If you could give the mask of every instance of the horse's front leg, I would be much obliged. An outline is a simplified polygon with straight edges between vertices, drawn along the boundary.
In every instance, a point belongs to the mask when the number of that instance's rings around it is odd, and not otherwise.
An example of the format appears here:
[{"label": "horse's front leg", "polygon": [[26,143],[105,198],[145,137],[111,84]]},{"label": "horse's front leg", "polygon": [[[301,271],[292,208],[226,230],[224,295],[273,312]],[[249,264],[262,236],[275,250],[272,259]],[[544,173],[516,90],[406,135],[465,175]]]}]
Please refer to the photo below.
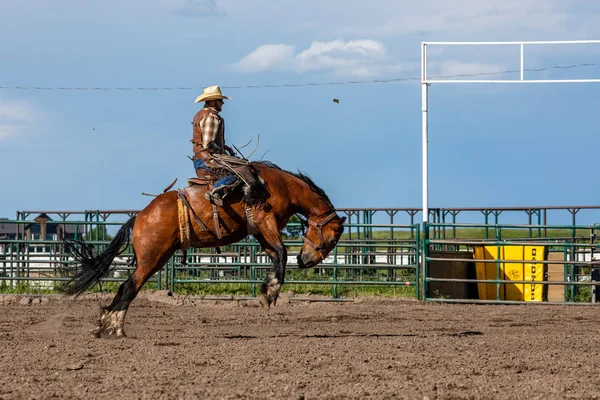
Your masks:
[{"label": "horse's front leg", "polygon": [[273,269],[268,274],[261,286],[260,302],[264,309],[269,310],[271,304],[276,305],[280,290],[285,280],[285,273],[287,258],[287,251],[278,231],[275,235],[270,235],[260,234],[254,235],[273,262]]}]

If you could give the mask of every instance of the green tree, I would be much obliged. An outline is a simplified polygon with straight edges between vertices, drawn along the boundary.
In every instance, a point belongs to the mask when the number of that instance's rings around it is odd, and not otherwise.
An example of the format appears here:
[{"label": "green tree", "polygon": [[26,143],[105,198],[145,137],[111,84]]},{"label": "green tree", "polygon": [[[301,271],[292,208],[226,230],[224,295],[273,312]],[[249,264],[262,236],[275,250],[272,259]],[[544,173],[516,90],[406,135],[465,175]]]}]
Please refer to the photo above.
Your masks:
[{"label": "green tree", "polygon": [[83,237],[84,240],[89,241],[109,241],[114,238],[108,234],[106,225],[96,225],[86,233]]}]

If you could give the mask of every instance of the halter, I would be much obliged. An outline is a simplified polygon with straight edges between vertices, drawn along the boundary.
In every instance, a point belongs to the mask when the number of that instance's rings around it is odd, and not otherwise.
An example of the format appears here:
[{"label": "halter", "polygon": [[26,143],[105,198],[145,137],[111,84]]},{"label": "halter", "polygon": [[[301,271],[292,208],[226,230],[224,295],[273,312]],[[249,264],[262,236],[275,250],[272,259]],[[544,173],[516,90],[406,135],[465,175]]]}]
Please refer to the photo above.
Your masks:
[{"label": "halter", "polygon": [[[322,228],[335,217],[337,216],[336,212],[332,210],[322,221],[317,223],[313,221],[309,218],[305,221],[301,219],[303,226],[306,224],[310,225],[316,228],[318,232],[320,242],[318,246],[313,243],[308,237],[304,236],[304,240],[307,244],[317,251],[320,256],[322,261],[327,257],[327,251],[324,246],[324,241],[322,233]],[[303,232],[304,235],[306,234]]]}]

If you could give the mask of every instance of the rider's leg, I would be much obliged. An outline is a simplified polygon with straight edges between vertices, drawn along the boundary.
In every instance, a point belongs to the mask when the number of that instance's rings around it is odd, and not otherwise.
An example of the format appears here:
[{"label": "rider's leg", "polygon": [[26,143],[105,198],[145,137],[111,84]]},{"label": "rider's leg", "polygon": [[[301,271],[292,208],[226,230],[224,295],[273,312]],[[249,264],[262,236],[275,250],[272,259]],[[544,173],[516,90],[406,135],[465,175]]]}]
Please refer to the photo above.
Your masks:
[{"label": "rider's leg", "polygon": [[223,198],[225,195],[225,188],[231,185],[237,181],[238,177],[235,175],[230,175],[222,178],[216,182],[212,190],[205,193],[205,198],[213,203],[218,206],[223,207]]},{"label": "rider's leg", "polygon": [[209,179],[210,175],[211,176],[209,171],[201,168],[197,168],[199,169],[196,169],[196,175],[198,178],[205,179]]},{"label": "rider's leg", "polygon": [[198,178],[203,178],[208,179],[210,176],[210,171],[208,167],[203,160],[199,159],[193,159],[193,164]]}]

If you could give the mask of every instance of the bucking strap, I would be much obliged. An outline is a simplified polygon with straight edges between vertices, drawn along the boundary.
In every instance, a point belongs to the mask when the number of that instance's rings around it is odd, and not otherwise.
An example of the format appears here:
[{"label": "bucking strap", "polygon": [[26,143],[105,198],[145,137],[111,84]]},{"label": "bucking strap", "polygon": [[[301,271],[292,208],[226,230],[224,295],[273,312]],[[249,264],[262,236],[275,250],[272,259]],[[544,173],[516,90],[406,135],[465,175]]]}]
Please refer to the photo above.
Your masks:
[{"label": "bucking strap", "polygon": [[[178,198],[178,212],[180,203],[183,208],[184,205],[188,212],[191,213],[198,225],[201,231],[205,231],[209,232],[212,236],[221,239],[220,228],[219,230],[218,221],[215,226],[217,234],[216,234],[209,229],[198,216],[191,206],[187,197],[185,193],[185,188],[181,188],[177,190]],[[189,216],[185,213],[188,218],[185,219],[188,221],[188,249],[189,247]],[[221,254],[221,251],[219,247],[215,247],[217,254]],[[215,207],[213,204],[213,219]],[[182,247],[184,242],[182,241]],[[180,233],[181,235],[181,228]],[[217,216],[218,219],[218,213]]]},{"label": "bucking strap", "polygon": [[186,206],[191,213],[195,220],[198,224],[199,225],[201,230],[206,231],[213,233],[210,230],[202,221],[197,215],[191,206],[187,197],[185,193],[185,188],[181,188],[177,190],[178,195],[178,199]]},{"label": "bucking strap", "polygon": [[190,247],[190,233],[189,218],[188,211],[180,196],[177,199],[178,213],[179,229],[181,245],[181,251],[186,252]]},{"label": "bucking strap", "polygon": [[212,203],[212,212],[214,227],[216,234],[217,238],[220,239],[222,238],[219,221],[219,213],[216,205]]}]

